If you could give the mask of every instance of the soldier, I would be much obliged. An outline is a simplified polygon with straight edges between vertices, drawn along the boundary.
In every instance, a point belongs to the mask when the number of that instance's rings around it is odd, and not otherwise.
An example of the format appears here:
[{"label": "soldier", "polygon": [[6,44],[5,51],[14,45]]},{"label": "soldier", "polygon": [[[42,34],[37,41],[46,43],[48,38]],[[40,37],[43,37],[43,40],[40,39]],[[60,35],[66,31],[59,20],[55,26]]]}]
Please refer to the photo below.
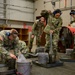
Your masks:
[{"label": "soldier", "polygon": [[53,45],[52,49],[56,56],[57,45],[59,34],[59,32],[62,26],[62,20],[60,16],[61,16],[61,11],[58,9],[56,9],[53,13],[53,15],[49,15],[47,26],[45,27],[44,31],[46,34],[46,39],[45,50],[48,54],[49,53],[50,45],[50,33],[52,33],[52,47]]},{"label": "soldier", "polygon": [[[3,57],[1,58],[5,60],[2,61],[6,64],[8,64],[6,65],[10,68],[8,69],[15,69],[15,59],[17,59],[17,56],[16,58],[18,51],[19,53],[18,44],[19,39],[17,35],[18,35],[18,34],[17,30],[13,29],[10,30],[4,30],[0,31],[0,52],[2,55]],[[9,66],[9,64],[10,64],[10,65]]]},{"label": "soldier", "polygon": [[36,37],[37,47],[39,47],[41,42],[41,36],[43,32],[45,26],[43,25],[45,25],[45,21],[44,17],[41,17],[38,21],[37,19],[33,25],[32,29],[32,33],[29,46],[29,52],[31,52],[33,42],[35,35]]},{"label": "soldier", "polygon": [[[71,10],[70,14],[73,19],[73,21],[71,21],[69,25],[72,27],[75,27],[75,10]],[[71,56],[74,60],[75,58],[75,33],[74,35],[74,48],[72,49],[74,49],[72,53],[71,52]]]},{"label": "soldier", "polygon": [[71,10],[70,15],[74,18],[72,19],[74,20],[69,23],[71,24],[75,22],[75,10]]}]

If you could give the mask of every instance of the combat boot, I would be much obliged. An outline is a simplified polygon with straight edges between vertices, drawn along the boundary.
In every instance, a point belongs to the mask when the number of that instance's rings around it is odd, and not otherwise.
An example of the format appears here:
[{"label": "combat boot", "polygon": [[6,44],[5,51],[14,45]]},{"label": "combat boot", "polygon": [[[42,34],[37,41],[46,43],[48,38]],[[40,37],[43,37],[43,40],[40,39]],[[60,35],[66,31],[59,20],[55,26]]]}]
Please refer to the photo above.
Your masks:
[{"label": "combat boot", "polygon": [[29,53],[31,53],[31,49],[29,47]]},{"label": "combat boot", "polygon": [[49,49],[45,49],[43,50],[47,53],[49,53]]}]

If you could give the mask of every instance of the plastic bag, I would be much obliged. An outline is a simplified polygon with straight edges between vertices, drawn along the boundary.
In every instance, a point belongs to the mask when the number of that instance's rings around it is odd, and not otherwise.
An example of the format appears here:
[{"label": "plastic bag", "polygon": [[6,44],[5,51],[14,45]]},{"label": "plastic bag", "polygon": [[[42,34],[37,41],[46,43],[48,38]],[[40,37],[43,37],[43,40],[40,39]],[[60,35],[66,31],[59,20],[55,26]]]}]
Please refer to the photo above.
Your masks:
[{"label": "plastic bag", "polygon": [[27,62],[27,60],[24,56],[23,54],[19,54],[18,57],[17,62],[22,62],[20,63],[24,62]]}]

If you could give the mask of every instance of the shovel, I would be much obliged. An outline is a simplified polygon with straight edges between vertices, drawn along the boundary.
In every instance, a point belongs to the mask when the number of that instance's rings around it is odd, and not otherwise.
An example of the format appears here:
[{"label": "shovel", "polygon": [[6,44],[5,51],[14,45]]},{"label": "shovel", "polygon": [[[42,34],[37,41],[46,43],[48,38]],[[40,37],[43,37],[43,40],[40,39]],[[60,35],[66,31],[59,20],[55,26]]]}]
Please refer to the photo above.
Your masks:
[{"label": "shovel", "polygon": [[50,48],[48,56],[49,54],[49,63],[54,63],[55,61],[55,57],[54,53],[52,49],[52,33],[50,33]]}]

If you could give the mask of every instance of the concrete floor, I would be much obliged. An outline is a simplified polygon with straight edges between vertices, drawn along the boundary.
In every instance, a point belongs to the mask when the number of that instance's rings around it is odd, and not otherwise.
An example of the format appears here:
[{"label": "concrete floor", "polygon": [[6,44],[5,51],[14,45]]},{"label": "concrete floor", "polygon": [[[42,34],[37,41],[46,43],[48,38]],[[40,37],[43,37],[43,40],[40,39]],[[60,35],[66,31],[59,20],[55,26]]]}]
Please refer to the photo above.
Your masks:
[{"label": "concrete floor", "polygon": [[[59,67],[47,68],[40,67],[36,65],[32,64],[32,66],[31,75],[75,75],[75,62],[64,62],[64,65]],[[34,39],[33,47],[32,52],[33,50],[33,53],[36,48],[35,44],[36,46],[35,41]],[[63,57],[63,54],[59,53],[58,56],[59,57]],[[32,60],[35,60],[35,58],[32,58]]]},{"label": "concrete floor", "polygon": [[47,68],[39,67],[40,66],[33,65],[31,73],[31,75],[75,75],[75,63],[64,63],[64,66],[52,68],[48,68],[47,70]]},{"label": "concrete floor", "polygon": [[[75,75],[75,62],[64,62],[64,65],[59,67],[48,68],[44,68],[33,64],[32,65],[31,75]],[[35,60],[35,58],[31,59],[34,60]]]}]

